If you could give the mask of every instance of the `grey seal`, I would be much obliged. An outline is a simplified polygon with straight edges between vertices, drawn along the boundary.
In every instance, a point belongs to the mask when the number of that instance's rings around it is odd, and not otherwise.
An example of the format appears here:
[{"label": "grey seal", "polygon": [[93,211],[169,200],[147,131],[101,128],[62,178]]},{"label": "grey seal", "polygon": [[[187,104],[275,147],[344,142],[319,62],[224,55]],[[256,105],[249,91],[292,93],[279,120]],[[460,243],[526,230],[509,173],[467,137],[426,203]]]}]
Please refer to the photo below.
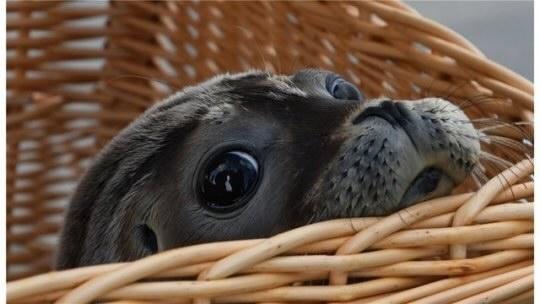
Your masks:
[{"label": "grey seal", "polygon": [[447,194],[466,177],[478,160],[480,152],[479,134],[465,114],[455,105],[438,97],[413,100],[366,99],[356,87],[337,74],[325,70],[305,69],[291,75],[278,75],[257,71],[221,75],[195,86],[186,88],[152,107],[122,131],[103,149],[78,185],[67,212],[57,262],[58,269],[103,263],[134,260],[167,249],[205,242],[266,237],[305,224],[336,218],[386,215],[423,200]]}]

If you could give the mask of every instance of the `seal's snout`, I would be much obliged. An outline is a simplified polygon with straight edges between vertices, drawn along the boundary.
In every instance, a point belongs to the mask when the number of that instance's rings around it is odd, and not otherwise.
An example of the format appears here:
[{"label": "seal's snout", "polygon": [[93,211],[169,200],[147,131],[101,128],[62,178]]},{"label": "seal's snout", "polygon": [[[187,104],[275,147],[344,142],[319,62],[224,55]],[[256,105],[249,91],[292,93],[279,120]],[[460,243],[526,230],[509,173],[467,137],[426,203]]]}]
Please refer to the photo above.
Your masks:
[{"label": "seal's snout", "polygon": [[329,207],[329,217],[342,216],[362,216],[385,215],[420,201],[447,194],[467,176],[478,160],[480,151],[479,135],[469,119],[459,108],[446,100],[435,98],[410,101],[372,100],[360,106],[356,115],[352,115],[348,128],[352,136],[344,141],[336,161],[330,167],[327,194],[334,207]]}]

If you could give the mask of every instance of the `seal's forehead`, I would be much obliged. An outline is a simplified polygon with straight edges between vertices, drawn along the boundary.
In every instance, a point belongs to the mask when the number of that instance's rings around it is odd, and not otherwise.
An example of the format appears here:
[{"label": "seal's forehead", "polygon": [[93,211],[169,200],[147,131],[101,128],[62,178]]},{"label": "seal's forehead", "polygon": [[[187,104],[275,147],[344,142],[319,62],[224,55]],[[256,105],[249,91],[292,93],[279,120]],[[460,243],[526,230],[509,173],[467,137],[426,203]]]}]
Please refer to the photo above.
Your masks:
[{"label": "seal's forehead", "polygon": [[330,71],[322,69],[302,69],[291,75],[277,75],[269,72],[257,71],[249,71],[244,73],[234,74],[225,74],[217,76],[199,86],[205,87],[208,92],[216,91],[219,92],[229,89],[235,89],[239,87],[253,88],[258,86],[268,89],[269,93],[269,97],[278,98],[279,93],[296,96],[317,95],[326,95],[325,82],[328,76],[337,74]]},{"label": "seal's forehead", "polygon": [[315,69],[303,69],[292,75],[276,75],[269,72],[254,70],[241,73],[236,73],[232,74],[228,73],[218,75],[206,81],[193,86],[187,87],[177,93],[172,95],[156,106],[151,111],[160,111],[169,109],[179,104],[190,103],[208,107],[225,104],[234,105],[241,104],[247,100],[253,101],[265,99],[269,99],[277,101],[290,100],[296,100],[294,97],[319,96],[324,96],[328,98],[324,83],[324,80],[331,72],[325,70]]},{"label": "seal's forehead", "polygon": [[187,88],[183,91],[188,94],[203,94],[212,95],[230,92],[240,93],[242,88],[251,89],[259,87],[264,88],[275,93],[279,91],[285,94],[304,96],[305,92],[299,89],[291,79],[292,76],[284,75],[275,75],[269,72],[259,71],[255,70],[242,73],[232,74],[227,73],[216,76],[194,87]]}]

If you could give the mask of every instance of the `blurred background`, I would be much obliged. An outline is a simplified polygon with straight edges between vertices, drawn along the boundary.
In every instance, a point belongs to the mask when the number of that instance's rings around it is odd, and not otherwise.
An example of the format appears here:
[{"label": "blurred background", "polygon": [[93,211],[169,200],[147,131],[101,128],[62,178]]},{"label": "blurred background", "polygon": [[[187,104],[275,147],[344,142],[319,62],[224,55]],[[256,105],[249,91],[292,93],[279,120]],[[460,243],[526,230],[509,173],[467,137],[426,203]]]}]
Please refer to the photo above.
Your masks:
[{"label": "blurred background", "polygon": [[424,16],[436,21],[456,31],[469,40],[489,58],[507,67],[532,81],[533,77],[534,43],[534,1],[495,1],[404,1]]}]

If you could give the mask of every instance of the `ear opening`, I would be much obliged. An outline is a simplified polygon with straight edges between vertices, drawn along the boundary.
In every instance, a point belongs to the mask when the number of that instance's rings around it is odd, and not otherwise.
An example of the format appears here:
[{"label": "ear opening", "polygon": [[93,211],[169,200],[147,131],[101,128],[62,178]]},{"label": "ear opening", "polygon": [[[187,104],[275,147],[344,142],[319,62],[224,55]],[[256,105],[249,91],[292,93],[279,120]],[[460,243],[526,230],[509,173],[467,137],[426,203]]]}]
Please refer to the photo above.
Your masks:
[{"label": "ear opening", "polygon": [[143,248],[151,254],[157,253],[158,249],[158,245],[157,238],[155,233],[148,225],[144,224],[138,224],[134,229],[134,236],[138,242],[142,245]]}]

